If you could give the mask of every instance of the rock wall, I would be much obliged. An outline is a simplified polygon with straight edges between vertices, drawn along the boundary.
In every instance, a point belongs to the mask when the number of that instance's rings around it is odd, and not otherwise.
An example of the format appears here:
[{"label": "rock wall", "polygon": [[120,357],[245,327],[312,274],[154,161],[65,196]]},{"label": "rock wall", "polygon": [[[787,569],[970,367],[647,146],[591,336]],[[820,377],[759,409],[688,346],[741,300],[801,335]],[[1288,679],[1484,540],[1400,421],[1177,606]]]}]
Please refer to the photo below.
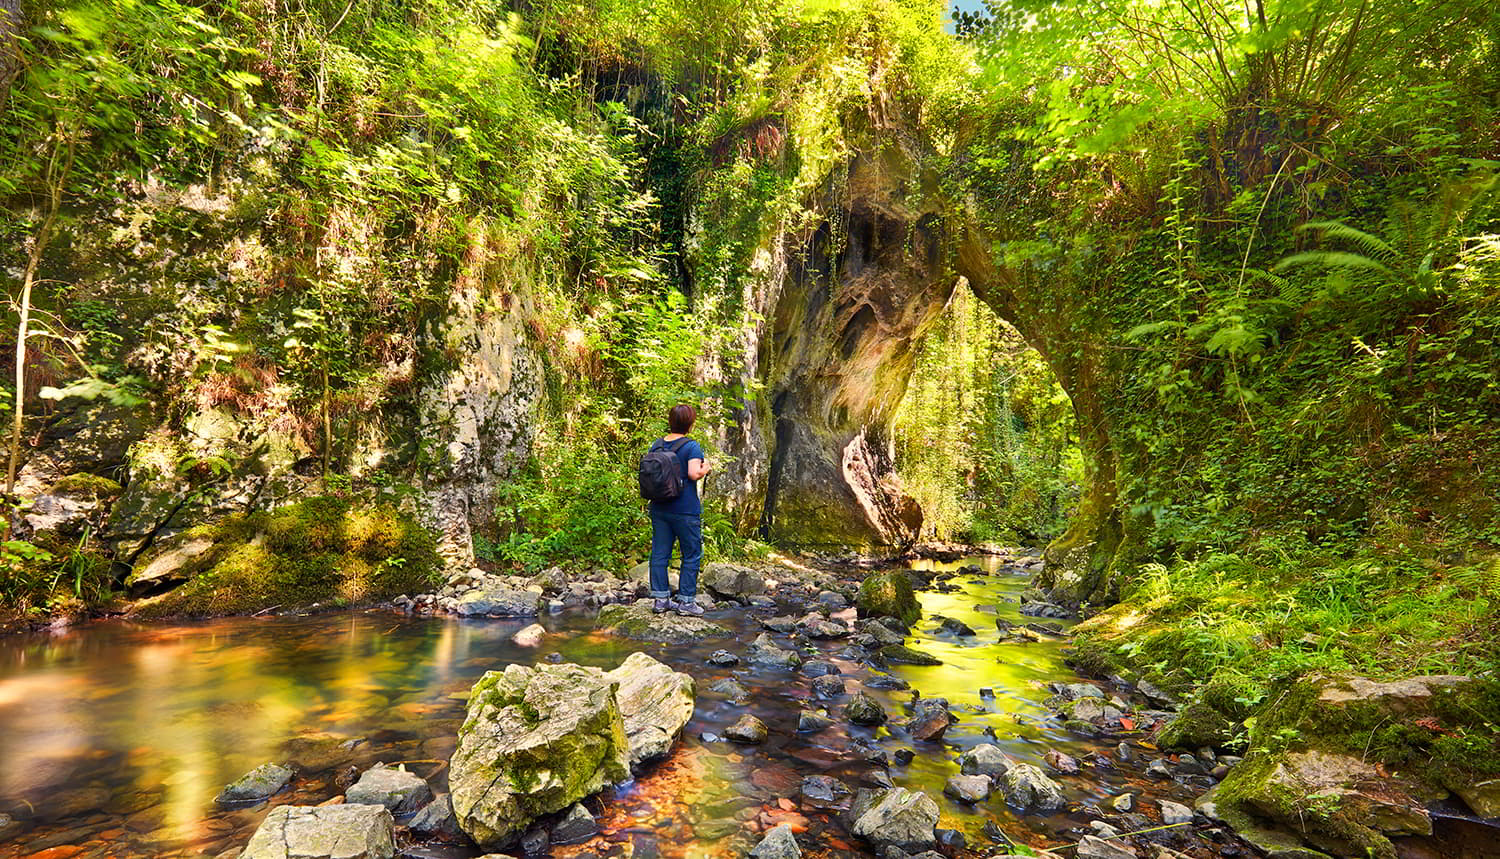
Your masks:
[{"label": "rock wall", "polygon": [[778,542],[807,546],[901,546],[916,538],[922,512],[896,482],[885,433],[914,364],[914,346],[943,310],[958,281],[944,265],[938,209],[920,149],[894,136],[851,158],[846,174],[832,177],[824,204],[825,220],[801,232],[773,232],[756,259],[747,299],[763,321],[745,334],[746,378],[760,383],[762,396],[742,410],[722,441],[734,461],[715,485],[727,494],[739,525]]}]

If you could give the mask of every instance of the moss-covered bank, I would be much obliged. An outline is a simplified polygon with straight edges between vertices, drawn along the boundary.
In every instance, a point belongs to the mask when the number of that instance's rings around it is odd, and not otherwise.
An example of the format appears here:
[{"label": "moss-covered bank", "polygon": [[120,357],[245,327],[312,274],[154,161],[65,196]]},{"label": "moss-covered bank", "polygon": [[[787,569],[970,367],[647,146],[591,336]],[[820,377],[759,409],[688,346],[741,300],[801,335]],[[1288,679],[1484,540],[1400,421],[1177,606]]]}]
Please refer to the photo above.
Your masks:
[{"label": "moss-covered bank", "polygon": [[316,497],[268,512],[235,515],[191,529],[157,550],[137,568],[146,568],[164,553],[197,545],[198,551],[186,551],[170,577],[183,582],[162,594],[143,599],[134,605],[132,614],[145,617],[227,615],[278,607],[298,607],[316,604],[346,606],[420,591],[435,585],[440,564],[432,535],[407,515],[387,505],[362,506],[334,497]]}]

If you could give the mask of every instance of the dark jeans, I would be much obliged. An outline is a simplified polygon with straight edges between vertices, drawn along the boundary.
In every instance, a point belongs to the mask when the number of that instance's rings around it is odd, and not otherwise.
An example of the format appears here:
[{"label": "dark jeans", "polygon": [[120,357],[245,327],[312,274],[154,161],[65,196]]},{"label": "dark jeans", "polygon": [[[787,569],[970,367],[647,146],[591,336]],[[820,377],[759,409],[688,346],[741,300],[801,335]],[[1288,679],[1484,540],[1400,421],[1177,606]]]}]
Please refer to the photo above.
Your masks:
[{"label": "dark jeans", "polygon": [[652,523],[652,541],[649,561],[651,597],[659,599],[671,597],[668,569],[675,541],[680,546],[681,564],[678,592],[679,600],[690,601],[696,597],[697,583],[702,557],[701,517],[697,515],[653,512],[649,513]]}]

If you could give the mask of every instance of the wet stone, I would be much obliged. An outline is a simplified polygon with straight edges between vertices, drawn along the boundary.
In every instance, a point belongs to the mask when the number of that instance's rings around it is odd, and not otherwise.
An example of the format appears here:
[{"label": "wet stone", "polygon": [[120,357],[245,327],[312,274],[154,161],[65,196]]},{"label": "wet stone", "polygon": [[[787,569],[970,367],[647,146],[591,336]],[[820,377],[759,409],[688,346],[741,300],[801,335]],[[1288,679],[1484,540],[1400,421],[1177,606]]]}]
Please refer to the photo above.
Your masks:
[{"label": "wet stone", "polygon": [[809,710],[802,710],[799,714],[797,729],[799,733],[811,733],[821,731],[833,725],[833,720],[825,715]]},{"label": "wet stone", "polygon": [[852,723],[857,725],[874,726],[883,724],[887,718],[887,714],[881,705],[873,698],[861,690],[853,695],[845,708],[845,717]]},{"label": "wet stone", "polygon": [[1012,767],[1012,762],[1000,747],[990,742],[976,746],[964,752],[960,759],[960,770],[962,774],[981,775],[996,777],[1002,776]]},{"label": "wet stone", "polygon": [[346,802],[353,804],[377,805],[385,808],[397,817],[414,813],[432,799],[432,793],[426,781],[402,768],[389,768],[382,765],[377,766],[363,773],[358,782],[346,791]]},{"label": "wet stone", "polygon": [[790,825],[782,823],[770,829],[758,845],[750,851],[749,856],[753,859],[799,859],[801,853]]},{"label": "wet stone", "polygon": [[893,757],[896,763],[903,766],[910,764],[916,757],[914,750],[903,748],[897,750],[893,753]]},{"label": "wet stone", "polygon": [[462,834],[453,811],[450,797],[445,793],[435,798],[416,813],[407,825],[410,830],[419,834],[452,840]]},{"label": "wet stone", "polygon": [[879,653],[888,663],[919,666],[932,666],[944,664],[940,659],[924,652],[898,644],[882,646]]},{"label": "wet stone", "polygon": [[1049,750],[1044,757],[1044,762],[1055,772],[1068,775],[1077,774],[1080,770],[1080,765],[1076,759],[1058,750]]},{"label": "wet stone", "polygon": [[811,660],[804,663],[801,668],[800,673],[809,678],[814,678],[831,675],[837,675],[842,673],[838,666],[826,660]]},{"label": "wet stone", "polygon": [[1193,810],[1182,804],[1167,800],[1159,800],[1158,805],[1160,809],[1163,823],[1168,825],[1190,823],[1193,818]]},{"label": "wet stone", "polygon": [[908,730],[914,739],[925,741],[939,741],[953,721],[946,698],[919,699],[913,706],[913,714],[908,723]]},{"label": "wet stone", "polygon": [[274,764],[268,763],[257,767],[222,789],[215,799],[215,803],[226,804],[256,802],[269,798],[282,790],[291,782],[293,774],[290,769]]},{"label": "wet stone", "polygon": [[553,827],[551,833],[551,842],[559,844],[572,844],[586,840],[598,832],[598,825],[593,815],[581,804],[575,803]]},{"label": "wet stone", "polygon": [[1137,859],[1138,855],[1134,850],[1115,839],[1106,839],[1091,835],[1086,835],[1078,842],[1075,854],[1080,859]]},{"label": "wet stone", "polygon": [[732,725],[725,729],[724,736],[732,741],[748,744],[759,744],[764,742],[768,735],[768,729],[764,722],[752,715],[747,714]]},{"label": "wet stone", "polygon": [[1048,777],[1036,766],[1029,764],[1015,764],[1000,777],[999,787],[1009,805],[1022,810],[1037,809],[1046,812],[1058,811],[1066,804],[1059,785]]},{"label": "wet stone", "polygon": [[992,787],[990,777],[981,775],[961,775],[949,777],[944,788],[944,794],[961,802],[971,804],[981,802],[989,797]]},{"label": "wet stone", "polygon": [[1135,799],[1133,794],[1125,793],[1117,796],[1110,800],[1110,807],[1117,812],[1125,813],[1133,810],[1135,806]]},{"label": "wet stone", "polygon": [[384,807],[356,804],[317,807],[279,806],[271,810],[242,852],[241,859],[372,859],[392,859],[395,854],[393,823],[390,813]]},{"label": "wet stone", "polygon": [[813,679],[812,688],[813,693],[824,698],[831,698],[843,695],[846,691],[844,681],[841,677],[834,675],[825,675]]},{"label": "wet stone", "polygon": [[962,637],[971,637],[976,635],[975,630],[967,624],[962,621],[955,618],[944,617],[940,625],[940,631],[949,634]]},{"label": "wet stone", "polygon": [[748,704],[751,699],[751,694],[745,686],[733,678],[726,678],[715,682],[709,688],[710,692],[722,695],[731,703],[738,705]]},{"label": "wet stone", "polygon": [[802,664],[802,657],[795,652],[781,647],[774,642],[769,635],[763,633],[753,641],[749,647],[749,661],[755,664],[766,665],[795,670]]},{"label": "wet stone", "polygon": [[888,675],[878,675],[864,682],[864,686],[871,689],[887,691],[897,691],[909,689],[909,685],[905,680]]},{"label": "wet stone", "polygon": [[803,796],[809,799],[821,802],[836,802],[852,794],[851,790],[842,782],[834,777],[823,775],[806,776],[802,781],[800,791]]},{"label": "wet stone", "polygon": [[717,650],[706,659],[709,664],[720,667],[727,667],[738,665],[740,661],[738,656],[726,650]]}]

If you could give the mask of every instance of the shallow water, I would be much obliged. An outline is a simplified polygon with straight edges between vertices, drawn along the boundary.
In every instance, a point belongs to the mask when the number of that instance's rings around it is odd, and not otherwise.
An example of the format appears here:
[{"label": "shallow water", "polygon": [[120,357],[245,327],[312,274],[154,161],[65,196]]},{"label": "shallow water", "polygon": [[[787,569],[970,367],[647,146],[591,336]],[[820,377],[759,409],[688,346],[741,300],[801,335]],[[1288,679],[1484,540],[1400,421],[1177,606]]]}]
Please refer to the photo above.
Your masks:
[{"label": "shallow water", "polygon": [[[887,752],[913,747],[916,759],[888,770],[896,785],[925,789],[943,808],[943,826],[963,830],[972,844],[990,844],[980,830],[992,820],[1016,841],[1043,846],[1084,819],[1013,814],[998,797],[971,809],[940,796],[960,750],[986,740],[985,729],[1017,760],[1039,763],[1049,747],[1081,757],[1113,747],[1067,733],[1044,705],[1047,682],[1077,680],[1062,664],[1060,642],[998,643],[996,616],[1022,624],[1015,600],[1028,578],[990,558],[923,566],[942,570],[977,562],[991,573],[952,579],[953,592],[921,594],[926,616],[908,643],[945,661],[936,667],[896,666],[890,671],[927,697],[947,697],[959,720],[940,743],[912,743],[899,727],[872,729],[842,725],[811,735],[795,733],[798,709],[829,704],[812,699],[809,679],[781,669],[754,666],[714,669],[703,658],[720,647],[741,653],[770,611],[721,611],[709,616],[735,630],[735,637],[679,647],[645,645],[592,632],[593,612],[569,612],[541,619],[550,635],[534,650],[509,641],[527,621],[410,618],[384,611],[286,618],[234,618],[164,626],[101,621],[56,634],[0,638],[0,810],[17,821],[7,832],[0,819],[0,856],[158,857],[215,856],[242,846],[269,808],[217,809],[212,799],[223,785],[266,761],[293,761],[300,778],[273,803],[313,804],[340,795],[347,768],[402,761],[441,790],[463,710],[462,695],[483,672],[557,652],[564,660],[609,668],[638,648],[696,676],[697,711],[672,759],[593,805],[606,834],[582,847],[554,848],[554,855],[742,856],[761,827],[785,820],[807,828],[821,855],[866,855],[837,823],[837,812],[804,804],[797,790],[804,775],[833,774],[853,787],[866,783],[875,767],[846,749],[857,738],[877,740]],[[1093,804],[1122,790],[1161,792],[1185,801],[1192,793],[1171,783],[1142,783],[1139,773],[1086,767],[1082,775],[1057,777],[1074,801]],[[764,719],[772,733],[765,745],[750,747],[699,738],[719,733],[748,710]],[[821,655],[842,667],[851,691],[873,672],[842,653],[843,642],[817,642]],[[732,674],[753,691],[753,703],[740,708],[707,691],[714,680]],[[932,614],[960,618],[979,632],[973,639],[936,634]],[[912,691],[874,692],[895,719],[905,714]],[[460,848],[413,844],[411,856],[469,856]]]}]

